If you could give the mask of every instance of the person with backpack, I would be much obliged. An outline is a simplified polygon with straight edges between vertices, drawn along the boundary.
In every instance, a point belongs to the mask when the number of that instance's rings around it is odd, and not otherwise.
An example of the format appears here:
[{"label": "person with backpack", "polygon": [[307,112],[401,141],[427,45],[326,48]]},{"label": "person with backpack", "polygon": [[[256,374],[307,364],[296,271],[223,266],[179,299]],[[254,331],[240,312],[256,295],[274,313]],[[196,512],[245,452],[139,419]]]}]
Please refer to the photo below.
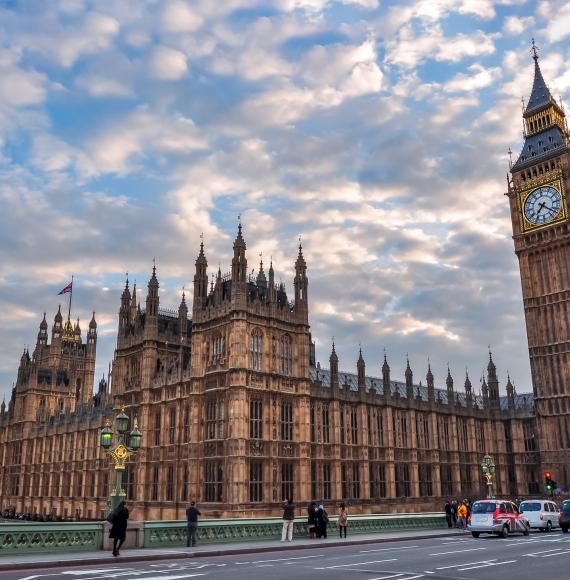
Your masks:
[{"label": "person with backpack", "polygon": [[329,520],[328,514],[324,508],[323,504],[320,504],[316,512],[317,525],[316,526],[316,538],[327,538],[327,528]]},{"label": "person with backpack", "polygon": [[129,517],[129,510],[127,509],[125,501],[121,501],[115,510],[111,513],[107,519],[112,524],[109,537],[113,539],[113,556],[118,556],[120,555],[119,551],[126,538],[127,524]]}]

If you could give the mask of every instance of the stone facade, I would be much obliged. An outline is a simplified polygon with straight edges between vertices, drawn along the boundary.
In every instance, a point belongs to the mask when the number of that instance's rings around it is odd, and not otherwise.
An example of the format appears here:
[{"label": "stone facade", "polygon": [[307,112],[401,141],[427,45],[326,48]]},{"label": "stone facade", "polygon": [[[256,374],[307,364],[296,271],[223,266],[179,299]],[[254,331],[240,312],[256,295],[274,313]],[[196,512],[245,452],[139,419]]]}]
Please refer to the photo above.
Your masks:
[{"label": "stone facade", "polygon": [[517,395],[509,380],[506,397],[500,397],[495,364],[490,356],[481,395],[476,395],[467,376],[462,392],[457,391],[449,371],[445,389],[435,389],[434,376],[428,367],[425,386],[415,384],[409,362],[404,372],[406,382],[393,381],[386,356],[377,377],[367,376],[362,352],[357,360],[355,374],[340,371],[334,344],[327,370],[316,363],[309,325],[307,269],[301,246],[295,263],[294,300],[289,300],[283,284],[276,284],[272,263],[266,276],[262,262],[256,276],[247,275],[246,245],[240,227],[234,245],[231,273],[218,273],[209,288],[206,256],[202,244],[196,263],[191,320],[184,295],[177,311],[159,307],[159,284],[154,267],[143,306],[127,283],[121,297],[116,353],[109,383],[102,379],[94,399],[82,388],[93,378],[97,324],[92,320],[85,345],[77,325],[72,334],[60,334],[61,314],[56,315],[51,344],[47,345],[47,325],[43,319],[33,355],[24,352],[12,398],[0,416],[0,484],[1,508],[20,512],[91,518],[103,517],[113,479],[112,470],[98,443],[99,431],[113,415],[113,406],[123,405],[131,418],[137,417],[144,437],[142,449],[132,458],[125,475],[125,489],[139,519],[183,519],[188,500],[197,499],[206,514],[233,516],[265,516],[279,513],[283,497],[305,504],[311,499],[350,502],[352,512],[415,511],[441,507],[442,497],[480,495],[482,488],[479,466],[484,453],[492,454],[497,465],[497,489],[499,494],[524,495],[539,491],[539,473],[532,396]]},{"label": "stone facade", "polygon": [[515,251],[519,260],[534,396],[539,425],[539,443],[543,468],[551,471],[555,480],[565,489],[570,482],[570,322],[570,224],[568,220],[568,194],[570,190],[570,137],[563,108],[552,96],[542,75],[534,46],[535,68],[533,89],[523,114],[525,141],[521,154],[512,167],[507,193],[510,204]]}]

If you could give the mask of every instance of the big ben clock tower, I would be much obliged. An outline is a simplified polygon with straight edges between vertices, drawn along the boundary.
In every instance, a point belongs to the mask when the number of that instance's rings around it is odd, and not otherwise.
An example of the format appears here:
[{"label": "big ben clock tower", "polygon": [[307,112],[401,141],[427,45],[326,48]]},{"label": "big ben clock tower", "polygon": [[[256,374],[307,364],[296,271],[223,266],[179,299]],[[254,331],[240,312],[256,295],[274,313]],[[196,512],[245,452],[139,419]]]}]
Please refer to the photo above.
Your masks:
[{"label": "big ben clock tower", "polygon": [[509,196],[515,251],[519,260],[534,396],[535,397],[542,464],[554,471],[554,476],[561,486],[570,486],[570,231],[568,197],[570,190],[570,142],[564,109],[553,98],[542,76],[536,47],[533,41],[534,81],[532,91],[524,112],[524,146],[517,160],[511,168],[512,179],[509,185]]}]

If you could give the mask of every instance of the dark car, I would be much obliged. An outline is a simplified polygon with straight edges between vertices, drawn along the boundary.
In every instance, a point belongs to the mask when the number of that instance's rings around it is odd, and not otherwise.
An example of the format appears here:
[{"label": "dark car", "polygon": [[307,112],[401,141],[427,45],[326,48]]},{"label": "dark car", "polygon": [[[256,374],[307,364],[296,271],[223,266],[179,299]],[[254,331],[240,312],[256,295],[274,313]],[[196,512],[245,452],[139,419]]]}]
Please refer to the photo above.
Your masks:
[{"label": "dark car", "polygon": [[570,530],[570,500],[564,500],[560,508],[559,519],[559,524],[563,532],[566,533]]}]

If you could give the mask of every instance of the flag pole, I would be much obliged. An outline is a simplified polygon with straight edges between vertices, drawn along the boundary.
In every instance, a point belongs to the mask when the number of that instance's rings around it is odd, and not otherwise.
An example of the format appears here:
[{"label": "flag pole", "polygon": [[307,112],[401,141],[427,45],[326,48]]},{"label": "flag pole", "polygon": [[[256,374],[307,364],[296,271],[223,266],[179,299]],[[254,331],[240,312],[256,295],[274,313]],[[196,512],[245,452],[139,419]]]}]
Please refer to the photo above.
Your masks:
[{"label": "flag pole", "polygon": [[72,274],[71,289],[69,300],[68,315],[68,320],[70,320],[70,315],[72,298],[73,290],[73,280],[74,278]]}]

